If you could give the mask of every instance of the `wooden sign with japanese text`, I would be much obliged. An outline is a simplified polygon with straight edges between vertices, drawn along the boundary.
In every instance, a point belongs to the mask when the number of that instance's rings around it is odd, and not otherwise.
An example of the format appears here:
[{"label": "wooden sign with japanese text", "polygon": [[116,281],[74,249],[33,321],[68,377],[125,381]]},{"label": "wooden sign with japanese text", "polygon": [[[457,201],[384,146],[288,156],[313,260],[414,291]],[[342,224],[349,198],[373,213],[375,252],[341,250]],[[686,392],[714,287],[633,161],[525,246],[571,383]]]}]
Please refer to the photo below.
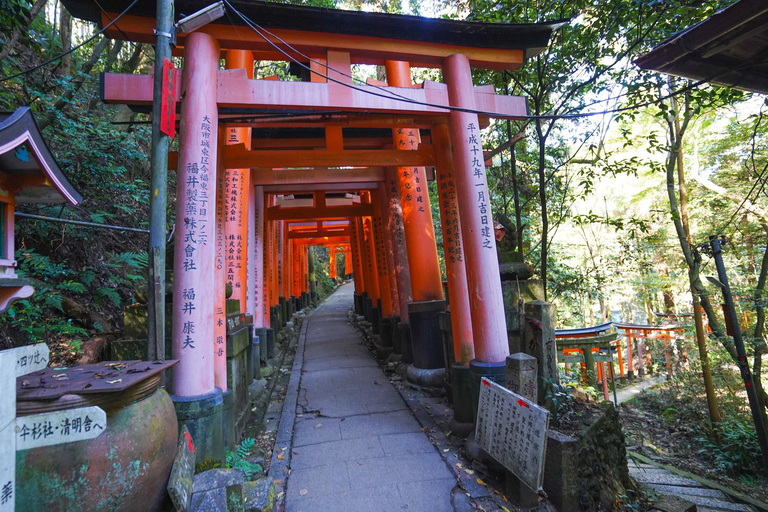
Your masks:
[{"label": "wooden sign with japanese text", "polygon": [[543,482],[543,474],[549,418],[549,412],[545,409],[517,394],[483,377],[479,398],[475,437],[478,444],[482,448],[533,490],[541,490]]},{"label": "wooden sign with japanese text", "polygon": [[176,87],[177,71],[171,61],[166,58],[163,62],[162,73],[163,71],[162,90],[162,97],[160,117],[160,127],[161,131],[173,139],[175,135],[176,113]]},{"label": "wooden sign with japanese text", "polygon": [[95,438],[102,434],[106,428],[107,420],[105,411],[96,406],[78,408],[16,418],[16,451]]},{"label": "wooden sign with japanese text", "polygon": [[37,344],[11,349],[10,351],[15,356],[16,362],[15,366],[16,368],[15,376],[18,377],[44,369],[48,366],[50,353],[48,346],[44,343],[37,343]]}]

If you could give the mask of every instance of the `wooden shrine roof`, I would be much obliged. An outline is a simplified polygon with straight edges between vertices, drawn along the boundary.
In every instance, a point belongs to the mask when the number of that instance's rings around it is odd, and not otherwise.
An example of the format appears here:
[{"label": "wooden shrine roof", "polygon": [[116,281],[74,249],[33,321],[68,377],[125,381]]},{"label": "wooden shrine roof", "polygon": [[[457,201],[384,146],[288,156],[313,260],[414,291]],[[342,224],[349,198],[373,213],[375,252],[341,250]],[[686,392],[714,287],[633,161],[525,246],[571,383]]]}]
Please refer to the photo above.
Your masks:
[{"label": "wooden shrine roof", "polygon": [[704,80],[718,85],[762,93],[768,93],[768,3],[764,0],[740,0],[703,21],[675,35],[635,61],[639,67],[696,80]]},{"label": "wooden shrine roof", "polygon": [[22,107],[11,113],[0,113],[0,172],[13,180],[8,186],[16,187],[15,200],[20,203],[33,203],[38,202],[59,203],[67,201],[72,204],[79,204],[83,198],[62,172],[45,143],[29,107]]},{"label": "wooden shrine roof", "polygon": [[[230,0],[231,5],[264,28],[276,28],[400,39],[486,48],[526,49],[526,58],[540,53],[547,45],[551,32],[564,24],[562,20],[532,24],[498,23],[485,23],[382,13],[343,10],[246,0]],[[100,7],[92,0],[62,0],[66,7],[73,16],[100,24],[102,19]],[[179,16],[191,14],[211,4],[213,0],[176,0],[175,8]],[[130,14],[148,17],[155,17],[156,2],[140,2],[131,10]],[[130,0],[105,0],[99,3],[108,12],[121,12],[130,4]],[[244,25],[243,21],[232,13],[213,23]]]}]

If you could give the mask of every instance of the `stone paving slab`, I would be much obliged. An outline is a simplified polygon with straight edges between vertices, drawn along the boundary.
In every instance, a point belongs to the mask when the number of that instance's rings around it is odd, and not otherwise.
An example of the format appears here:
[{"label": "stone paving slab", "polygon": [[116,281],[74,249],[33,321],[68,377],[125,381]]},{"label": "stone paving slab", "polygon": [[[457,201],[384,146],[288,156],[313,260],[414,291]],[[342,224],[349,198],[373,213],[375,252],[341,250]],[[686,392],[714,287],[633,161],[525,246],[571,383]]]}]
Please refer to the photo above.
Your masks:
[{"label": "stone paving slab", "polygon": [[412,455],[424,453],[433,453],[435,449],[431,442],[426,438],[422,432],[415,433],[409,433],[385,435],[379,436],[378,439],[385,455],[389,456],[408,455]]},{"label": "stone paving slab", "polygon": [[375,367],[377,366],[376,361],[371,358],[364,359],[353,356],[342,356],[338,357],[319,358],[308,361],[304,364],[304,371],[309,372],[313,372],[319,370],[325,370],[335,368]]},{"label": "stone paving slab", "polygon": [[292,457],[292,466],[293,470],[303,469],[356,460],[364,460],[379,457],[384,457],[386,453],[377,437],[363,437],[354,439],[322,443],[295,448]]},{"label": "stone paving slab", "polygon": [[349,511],[350,512],[391,512],[407,510],[412,510],[401,498],[397,488],[389,486],[382,486],[366,489],[365,494],[358,491],[349,491],[333,494],[327,494],[320,496],[314,496],[308,490],[306,495],[297,497],[289,501],[287,509],[291,512]]},{"label": "stone paving slab", "polygon": [[370,414],[350,417],[340,423],[340,427],[342,438],[347,439],[366,436],[377,436],[391,434],[410,432],[417,432],[421,430],[419,425],[409,410],[402,411]]},{"label": "stone paving slab", "polygon": [[432,512],[453,511],[451,495],[456,485],[456,478],[430,440],[409,406],[378,365],[347,318],[347,312],[352,304],[352,287],[346,284],[308,317],[300,362],[300,373],[295,365],[291,379],[299,373],[298,397],[292,444],[289,452],[291,471],[287,478],[286,511],[427,511]]},{"label": "stone paving slab", "polygon": [[455,484],[455,480],[437,453],[433,451],[433,453],[427,453],[370,459],[359,461],[347,461],[347,467],[351,489],[363,489],[381,484],[392,485],[416,482],[428,481],[451,478]]},{"label": "stone paving slab", "polygon": [[649,484],[650,487],[659,492],[669,494],[691,496],[699,496],[720,499],[727,499],[726,495],[719,490],[706,488],[680,487],[656,484]]},{"label": "stone paving slab", "polygon": [[631,477],[643,484],[660,484],[673,486],[696,487],[700,487],[699,482],[688,478],[681,477],[662,469],[636,469],[630,467],[629,472]]},{"label": "stone paving slab", "polygon": [[342,440],[340,428],[341,419],[321,418],[302,418],[301,421],[297,421],[294,432],[293,446],[302,446],[320,443],[338,441]]},{"label": "stone paving slab", "polygon": [[453,477],[444,479],[405,483],[399,483],[397,487],[403,501],[408,504],[408,510],[427,510],[435,512],[453,512],[453,508],[451,504],[451,491],[456,485],[456,481]]}]

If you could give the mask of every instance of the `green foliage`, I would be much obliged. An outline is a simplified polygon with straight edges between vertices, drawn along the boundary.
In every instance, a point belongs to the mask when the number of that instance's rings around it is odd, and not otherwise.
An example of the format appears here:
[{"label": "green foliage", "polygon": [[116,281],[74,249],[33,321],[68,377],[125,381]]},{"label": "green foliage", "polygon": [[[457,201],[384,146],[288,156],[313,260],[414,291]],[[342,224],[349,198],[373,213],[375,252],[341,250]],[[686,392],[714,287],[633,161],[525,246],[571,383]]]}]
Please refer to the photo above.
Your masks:
[{"label": "green foliage", "polygon": [[9,324],[25,335],[29,342],[50,342],[64,338],[71,341],[71,349],[77,354],[84,337],[88,335],[87,330],[75,323],[66,316],[62,304],[62,293],[81,293],[85,287],[80,283],[68,278],[75,274],[63,264],[52,262],[50,258],[41,255],[31,250],[23,251],[19,250],[15,255],[19,264],[18,273],[20,277],[35,277],[33,284],[35,291],[32,297],[14,303],[7,313]]},{"label": "green foliage", "polygon": [[239,469],[243,470],[244,474],[246,480],[252,480],[263,472],[262,466],[249,460],[257,441],[253,438],[244,438],[236,448],[232,451],[227,452],[225,466],[228,468]]},{"label": "green foliage", "polygon": [[757,462],[761,456],[761,452],[757,435],[753,426],[739,421],[725,420],[709,431],[709,435],[696,438],[705,446],[698,453],[705,453],[714,457],[717,468],[722,471],[746,473],[757,469]]}]

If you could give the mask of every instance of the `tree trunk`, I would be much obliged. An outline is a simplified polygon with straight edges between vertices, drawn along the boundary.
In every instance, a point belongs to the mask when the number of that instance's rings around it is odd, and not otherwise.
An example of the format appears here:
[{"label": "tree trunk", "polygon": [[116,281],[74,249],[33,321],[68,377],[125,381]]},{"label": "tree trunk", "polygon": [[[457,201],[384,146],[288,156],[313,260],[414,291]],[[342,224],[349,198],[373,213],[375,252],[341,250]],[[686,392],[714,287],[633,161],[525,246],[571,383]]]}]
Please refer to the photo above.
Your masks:
[{"label": "tree trunk", "polygon": [[539,196],[541,212],[542,231],[541,236],[541,259],[540,263],[542,284],[545,302],[547,299],[547,269],[548,247],[548,224],[546,182],[546,141],[544,137],[540,118],[536,120],[535,124],[539,146],[538,165],[539,189]]},{"label": "tree trunk", "polygon": [[[693,302],[696,338],[702,369],[702,376],[707,399],[710,418],[713,423],[722,422],[713,385],[706,344],[706,339],[699,311],[699,302],[708,302],[707,296],[700,298],[699,292],[702,287],[695,285],[700,284],[699,271],[699,258],[694,258],[692,252],[685,180],[682,142],[685,130],[692,116],[686,100],[686,108],[682,125],[676,99],[672,96],[669,116],[674,118],[668,119],[669,135],[671,144],[667,160],[667,186],[670,203],[670,208],[681,247],[685,255],[689,270],[689,279]],[[674,173],[677,167],[677,186],[680,199],[680,208],[678,213],[675,198],[675,184]]]},{"label": "tree trunk", "polygon": [[90,58],[82,67],[78,76],[74,78],[68,91],[59,98],[52,108],[41,121],[37,122],[41,131],[52,123],[55,117],[55,112],[61,110],[69,103],[85,82],[85,77],[90,73],[92,69],[98,61],[110,40],[106,37],[102,37],[93,52]]},{"label": "tree trunk", "polygon": [[27,22],[23,27],[19,27],[15,30],[13,32],[10,37],[5,43],[0,51],[0,61],[6,59],[14,48],[20,36],[23,32],[26,32],[31,24],[46,4],[47,0],[36,0],[33,4],[30,10],[30,14]]},{"label": "tree trunk", "polygon": [[[71,16],[62,2],[60,6],[60,26],[59,30],[62,46],[62,53],[65,53],[71,50]],[[64,76],[71,76],[71,71],[72,58],[71,54],[66,54],[61,58],[60,74]]]}]

